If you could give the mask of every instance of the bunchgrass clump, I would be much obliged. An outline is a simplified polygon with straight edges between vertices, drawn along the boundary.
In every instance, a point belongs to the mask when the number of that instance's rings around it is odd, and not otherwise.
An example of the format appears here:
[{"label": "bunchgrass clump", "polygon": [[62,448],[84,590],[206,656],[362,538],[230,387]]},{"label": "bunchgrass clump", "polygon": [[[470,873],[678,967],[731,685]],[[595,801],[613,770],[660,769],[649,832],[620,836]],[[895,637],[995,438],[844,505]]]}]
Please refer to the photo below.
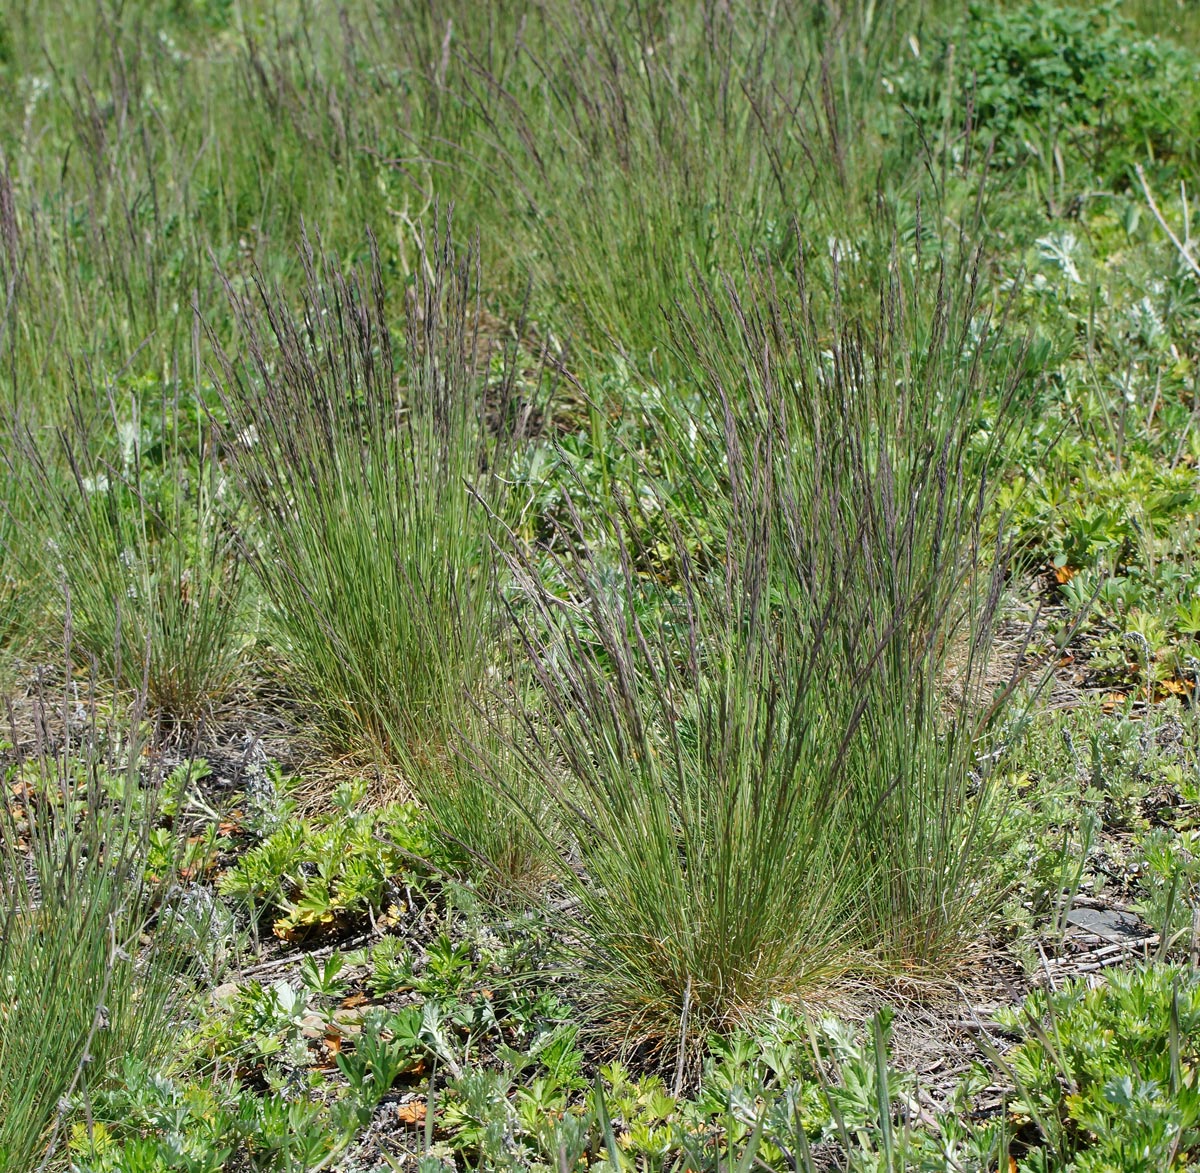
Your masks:
[{"label": "bunchgrass clump", "polygon": [[15,461],[7,454],[0,458],[0,680],[4,679],[8,661],[24,648],[35,627],[38,615],[42,581],[28,552],[28,531],[21,523],[19,512],[21,496],[18,487],[19,479]]},{"label": "bunchgrass clump", "polygon": [[[89,1097],[113,1075],[113,1064],[126,1059],[148,1061],[160,1058],[173,1031],[171,1009],[178,967],[178,938],[161,926],[146,946],[158,895],[143,873],[145,841],[149,826],[146,802],[134,800],[142,790],[136,741],[91,722],[76,741],[69,736],[52,751],[43,743],[39,752],[10,766],[0,806],[0,1167],[15,1170],[58,1167],[71,1121],[86,1116]],[[61,712],[46,715],[50,726],[71,714],[73,700]],[[142,718],[136,712],[130,727],[136,729]]]},{"label": "bunchgrass clump", "polygon": [[853,294],[854,267],[834,262],[818,281],[800,265],[793,274],[750,272],[740,293],[731,282],[709,290],[676,316],[676,346],[681,364],[706,391],[711,411],[707,424],[729,492],[728,512],[736,518],[770,468],[757,526],[730,529],[737,542],[726,558],[742,560],[759,548],[769,568],[773,638],[794,658],[805,656],[818,632],[828,647],[819,708],[839,745],[832,771],[816,783],[828,791],[826,831],[854,860],[843,917],[863,947],[876,951],[885,965],[942,969],[952,964],[962,943],[975,937],[993,899],[987,835],[996,811],[976,739],[1003,703],[982,694],[1007,560],[992,506],[1003,469],[1005,441],[1023,415],[1019,397],[1023,349],[1004,327],[1002,310],[981,304],[974,253],[955,261],[949,249],[940,257],[894,255],[888,280],[875,299]]},{"label": "bunchgrass clump", "polygon": [[[810,994],[835,971],[858,965],[945,969],[988,911],[987,833],[994,807],[974,738],[986,720],[979,691],[1004,572],[1004,556],[982,538],[999,443],[1013,415],[1013,347],[998,343],[988,314],[976,304],[971,271],[907,273],[899,261],[870,318],[849,317],[834,272],[826,301],[811,295],[804,274],[746,273],[743,293],[730,282],[704,291],[674,317],[676,358],[706,396],[709,412],[688,422],[699,439],[688,458],[709,503],[710,517],[667,520],[673,575],[665,585],[644,572],[655,556],[637,538],[649,528],[635,511],[669,516],[667,495],[650,487],[618,516],[576,507],[556,539],[550,569],[520,551],[511,558],[529,610],[514,612],[545,706],[528,719],[535,750],[525,749],[579,857],[573,883],[584,912],[575,937],[601,1013],[637,1040],[672,1048],[765,1011],[773,1000]],[[945,673],[957,656],[959,698],[950,704]]]},{"label": "bunchgrass clump", "polygon": [[78,399],[69,425],[58,430],[53,442],[39,445],[28,431],[22,439],[27,468],[26,491],[37,517],[54,521],[52,536],[40,539],[45,578],[59,588],[61,605],[79,649],[85,650],[105,675],[129,691],[145,690],[150,706],[169,723],[193,724],[211,713],[232,688],[247,639],[237,535],[219,454],[200,405],[163,395],[158,412],[145,416],[135,395],[119,407],[114,396],[95,417],[97,395]]},{"label": "bunchgrass clump", "polygon": [[[462,763],[463,738],[480,725],[476,714],[495,668],[502,613],[491,541],[492,519],[510,517],[518,498],[506,476],[513,448],[525,439],[535,402],[519,385],[516,362],[483,336],[475,250],[455,247],[448,227],[423,242],[422,263],[404,301],[404,338],[394,343],[377,254],[363,273],[343,271],[332,258],[308,249],[301,316],[297,319],[280,295],[260,284],[257,304],[234,295],[250,362],[223,364],[230,447],[241,484],[262,517],[253,561],[273,609],[274,629],[297,691],[316,707],[330,741],[398,771],[468,853],[510,857],[521,829]],[[523,849],[511,861],[516,875],[529,874]]]},{"label": "bunchgrass clump", "polygon": [[[769,524],[770,466],[759,458],[755,485],[731,524],[753,530],[729,541],[730,557],[723,567],[702,566],[681,530],[674,534],[679,581],[665,594],[635,572],[637,524],[630,512],[588,524],[579,511],[557,545],[567,551],[548,571],[520,555],[513,564],[529,603],[516,620],[544,700],[541,710],[527,714],[528,734],[513,746],[538,778],[569,840],[573,866],[563,868],[583,911],[571,935],[597,1018],[631,1042],[679,1054],[763,1011],[773,1001],[811,992],[846,962],[847,946],[837,920],[857,873],[837,857],[845,850],[823,832],[840,800],[828,780],[836,773],[837,731],[821,708],[830,649],[820,622],[805,646],[780,640],[771,614],[793,600],[772,597],[770,568],[776,537]],[[836,583],[822,584],[834,605]]]}]

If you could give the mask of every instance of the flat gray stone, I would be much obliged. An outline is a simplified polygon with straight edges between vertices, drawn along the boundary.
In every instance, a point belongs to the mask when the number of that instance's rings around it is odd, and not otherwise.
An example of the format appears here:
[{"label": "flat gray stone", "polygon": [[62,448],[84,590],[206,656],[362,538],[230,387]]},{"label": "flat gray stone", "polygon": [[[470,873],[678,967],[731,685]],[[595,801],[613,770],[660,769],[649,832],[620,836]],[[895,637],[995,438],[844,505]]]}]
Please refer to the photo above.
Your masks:
[{"label": "flat gray stone", "polygon": [[1125,943],[1137,941],[1148,935],[1148,931],[1136,917],[1129,913],[1116,910],[1085,907],[1075,907],[1068,912],[1066,920],[1068,925],[1081,931],[1099,936],[1112,943]]}]

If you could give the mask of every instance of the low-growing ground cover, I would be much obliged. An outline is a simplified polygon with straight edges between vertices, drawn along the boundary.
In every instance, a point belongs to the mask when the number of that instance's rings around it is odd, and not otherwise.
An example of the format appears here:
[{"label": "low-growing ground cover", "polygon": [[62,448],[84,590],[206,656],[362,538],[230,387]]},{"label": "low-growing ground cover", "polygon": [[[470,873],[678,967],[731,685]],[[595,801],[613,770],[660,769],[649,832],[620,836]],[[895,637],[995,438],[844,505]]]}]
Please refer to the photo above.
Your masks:
[{"label": "low-growing ground cover", "polygon": [[1200,1162],[1200,726],[1200,573],[1196,566],[1200,21],[1182,3],[581,4],[66,0],[0,12],[0,688],[7,715],[0,741],[0,1168],[36,1171],[491,1169],[1084,1171],[1189,1169]]}]

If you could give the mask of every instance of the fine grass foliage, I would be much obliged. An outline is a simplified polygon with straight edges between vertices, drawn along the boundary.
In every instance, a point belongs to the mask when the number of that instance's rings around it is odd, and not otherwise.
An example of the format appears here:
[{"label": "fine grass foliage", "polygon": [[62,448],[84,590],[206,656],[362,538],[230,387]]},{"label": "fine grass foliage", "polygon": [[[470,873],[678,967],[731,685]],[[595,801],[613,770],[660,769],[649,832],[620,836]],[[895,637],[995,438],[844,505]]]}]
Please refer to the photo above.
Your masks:
[{"label": "fine grass foliage", "polygon": [[[64,1120],[111,1078],[115,1063],[123,1058],[159,1061],[174,1033],[170,1015],[179,947],[170,930],[161,930],[150,947],[142,945],[157,901],[143,874],[145,838],[144,806],[132,801],[118,804],[110,800],[113,778],[123,779],[123,792],[132,799],[140,785],[135,747],[116,731],[93,727],[83,739],[7,768],[0,816],[0,900],[0,1163],[8,1170],[30,1170],[45,1166],[65,1150]],[[113,734],[110,751],[100,747],[101,734]]]},{"label": "fine grass foliage", "polygon": [[113,394],[95,422],[90,404],[79,396],[70,424],[58,430],[53,443],[41,443],[27,430],[23,440],[31,508],[55,521],[54,537],[42,540],[46,579],[55,584],[76,644],[92,658],[105,675],[129,691],[144,690],[153,709],[169,723],[192,724],[211,713],[231,690],[248,637],[233,505],[228,500],[225,474],[201,405],[165,395],[146,413],[137,394],[119,400]]},{"label": "fine grass foliage", "polygon": [[473,501],[473,489],[493,493],[485,396],[488,372],[477,368],[478,319],[472,296],[471,262],[444,235],[429,241],[428,261],[406,299],[406,335],[398,353],[394,348],[377,261],[362,274],[342,271],[332,258],[307,248],[304,305],[298,319],[280,294],[260,284],[252,298],[234,293],[249,363],[223,362],[230,454],[239,479],[264,519],[253,561],[272,607],[279,640],[301,691],[326,715],[346,746],[370,751],[408,770],[415,784],[422,769],[444,754],[465,694],[476,690],[487,668],[493,609],[486,512]]},{"label": "fine grass foliage", "polygon": [[494,518],[512,517],[522,501],[507,476],[512,452],[527,439],[537,390],[519,383],[516,360],[483,335],[475,249],[457,247],[446,228],[422,240],[422,262],[404,298],[404,337],[393,341],[377,254],[362,272],[342,270],[330,256],[308,247],[303,309],[296,319],[282,297],[259,284],[257,305],[234,293],[250,364],[222,363],[233,467],[263,520],[253,561],[273,609],[275,631],[298,691],[317,707],[340,744],[400,770],[408,786],[429,805],[450,838],[515,878],[532,878],[536,843],[463,759],[463,737],[484,729],[477,710],[494,673],[502,613],[490,536]]},{"label": "fine grass foliage", "polygon": [[723,567],[703,564],[680,528],[673,532],[678,588],[665,595],[634,573],[640,550],[633,508],[589,526],[576,502],[555,545],[565,551],[547,571],[518,553],[512,563],[526,603],[516,622],[544,702],[524,742],[513,744],[542,782],[579,864],[563,872],[584,909],[572,936],[598,1019],[621,1031],[626,1042],[683,1056],[712,1030],[727,1029],[770,1004],[812,988],[844,959],[836,916],[843,899],[834,844],[820,833],[837,797],[822,781],[833,773],[836,744],[819,708],[827,648],[821,621],[806,646],[780,641],[771,621],[773,609],[788,602],[772,596],[769,565],[774,546],[766,503],[771,470],[760,460],[748,497],[731,523],[747,529]]},{"label": "fine grass foliage", "polygon": [[692,1031],[726,1027],[807,989],[862,950],[886,967],[946,969],[989,915],[988,843],[996,811],[975,738],[1002,703],[980,695],[1004,572],[1004,551],[987,542],[984,526],[999,446],[1013,416],[1021,356],[977,303],[971,266],[913,273],[899,256],[873,316],[852,317],[841,308],[836,272],[827,301],[811,293],[805,271],[751,274],[748,293],[705,287],[675,321],[676,359],[706,395],[708,411],[692,419],[692,466],[723,537],[705,542],[700,518],[669,520],[672,572],[661,586],[636,571],[654,559],[637,536],[648,528],[634,513],[664,512],[667,502],[653,484],[613,518],[574,502],[547,571],[517,552],[511,559],[530,611],[516,617],[544,702],[532,760],[581,860],[573,885],[585,910],[578,936],[601,1016],[620,1023],[631,1039],[677,1049]]},{"label": "fine grass foliage", "polygon": [[958,943],[974,937],[989,901],[988,830],[997,814],[976,739],[1004,703],[983,693],[1006,563],[1004,545],[988,538],[991,506],[1004,471],[1004,441],[1022,417],[1023,346],[1009,337],[1001,311],[980,303],[975,257],[935,258],[895,253],[875,303],[861,293],[852,309],[853,264],[800,264],[792,274],[753,274],[746,291],[706,289],[675,325],[681,364],[708,396],[710,443],[727,489],[726,515],[737,518],[766,483],[754,524],[731,526],[731,561],[760,550],[767,567],[773,638],[799,660],[819,637],[825,645],[817,712],[839,747],[817,785],[827,789],[828,831],[856,863],[850,899],[859,940],[890,964],[948,965]]}]

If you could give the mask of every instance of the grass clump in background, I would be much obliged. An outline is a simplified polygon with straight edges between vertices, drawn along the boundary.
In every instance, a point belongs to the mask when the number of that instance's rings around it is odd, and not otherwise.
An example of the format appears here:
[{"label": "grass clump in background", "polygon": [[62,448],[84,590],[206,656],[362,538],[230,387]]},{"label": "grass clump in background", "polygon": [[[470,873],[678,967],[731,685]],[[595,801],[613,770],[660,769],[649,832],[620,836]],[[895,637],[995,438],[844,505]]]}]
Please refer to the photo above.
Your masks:
[{"label": "grass clump in background", "polygon": [[[488,510],[474,498],[496,496],[507,437],[488,432],[490,363],[472,300],[471,260],[443,236],[429,241],[427,274],[419,276],[406,302],[406,334],[398,354],[393,345],[377,261],[364,274],[341,273],[331,258],[308,251],[303,315],[295,321],[280,294],[259,286],[260,306],[242,298],[238,304],[249,364],[224,364],[229,450],[236,473],[263,518],[253,561],[273,608],[280,643],[301,687],[341,733],[344,746],[371,750],[408,771],[410,783],[446,753],[456,715],[479,689],[490,661],[496,611],[488,547]],[[493,389],[501,430],[511,427],[512,387],[502,378]]]},{"label": "grass clump in background", "polygon": [[23,532],[18,513],[18,475],[12,461],[5,459],[0,462],[0,482],[4,487],[4,502],[0,509],[0,601],[0,681],[7,681],[9,662],[21,652],[32,632],[38,608],[40,582],[30,567],[22,540]]},{"label": "grass clump in background", "polygon": [[[56,444],[41,444],[26,432],[21,452],[26,462],[30,515],[53,519],[56,536],[41,543],[42,579],[56,586],[77,645],[128,691],[145,690],[150,705],[169,723],[190,725],[211,714],[232,690],[248,638],[236,521],[212,431],[204,419],[202,405],[163,399],[148,419],[135,392],[121,407],[110,397],[108,417],[89,424],[90,408],[79,402],[70,424],[59,432]],[[33,547],[37,535],[26,534],[25,548]]]}]

